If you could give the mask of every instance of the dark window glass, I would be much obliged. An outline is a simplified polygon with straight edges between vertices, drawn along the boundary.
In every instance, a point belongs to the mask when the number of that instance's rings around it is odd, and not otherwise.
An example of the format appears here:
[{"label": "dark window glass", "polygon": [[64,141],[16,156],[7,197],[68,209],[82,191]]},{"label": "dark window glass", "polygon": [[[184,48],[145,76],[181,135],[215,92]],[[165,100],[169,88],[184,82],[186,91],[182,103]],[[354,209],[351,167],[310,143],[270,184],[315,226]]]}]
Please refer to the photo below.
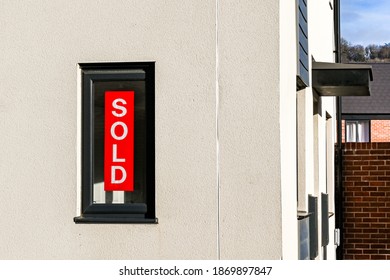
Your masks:
[{"label": "dark window glass", "polygon": [[[94,87],[94,161],[94,178],[93,203],[146,203],[146,128],[145,95],[145,80],[142,81],[120,81],[116,82],[108,81],[103,81],[95,82]],[[106,91],[126,91],[126,90],[135,92],[134,96],[135,100],[134,113],[134,174],[134,191],[130,192],[120,191],[116,191],[104,192],[104,118],[105,104],[104,100]]]},{"label": "dark window glass", "polygon": [[[82,212],[80,216],[75,218],[75,222],[156,222],[154,204],[154,75],[154,63],[117,63],[112,64],[80,64],[82,79],[82,148],[81,154],[82,176],[81,184],[82,198]],[[108,92],[134,92],[134,147],[120,147],[127,149],[133,149],[133,159],[134,175],[132,191],[105,191],[105,150],[107,146],[105,142],[105,98]]]}]

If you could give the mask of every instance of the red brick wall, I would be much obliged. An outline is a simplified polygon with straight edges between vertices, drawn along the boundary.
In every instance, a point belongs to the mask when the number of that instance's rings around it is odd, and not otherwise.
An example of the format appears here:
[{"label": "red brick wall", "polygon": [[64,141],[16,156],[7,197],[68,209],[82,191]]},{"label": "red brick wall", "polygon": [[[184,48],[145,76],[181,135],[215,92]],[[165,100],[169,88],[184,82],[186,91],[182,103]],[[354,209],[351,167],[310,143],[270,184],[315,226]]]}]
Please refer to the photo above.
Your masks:
[{"label": "red brick wall", "polygon": [[344,192],[344,248],[343,246],[344,259],[364,259],[369,260],[386,259],[390,260],[390,143],[344,143],[343,147],[344,160],[343,163],[344,168],[343,172]]},{"label": "red brick wall", "polygon": [[371,142],[389,142],[390,140],[390,120],[372,120],[371,123]]}]

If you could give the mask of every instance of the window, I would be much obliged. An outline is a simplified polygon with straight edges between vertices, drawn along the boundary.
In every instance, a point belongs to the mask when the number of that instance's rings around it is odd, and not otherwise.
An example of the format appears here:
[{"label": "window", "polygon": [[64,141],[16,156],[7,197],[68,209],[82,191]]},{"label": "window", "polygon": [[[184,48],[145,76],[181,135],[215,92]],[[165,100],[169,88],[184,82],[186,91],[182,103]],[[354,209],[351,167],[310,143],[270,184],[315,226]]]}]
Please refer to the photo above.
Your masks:
[{"label": "window", "polygon": [[345,134],[346,132],[346,142],[370,142],[370,121],[368,120],[352,120],[354,121],[347,120],[345,125],[346,127]]},{"label": "window", "polygon": [[75,223],[156,223],[155,210],[155,159],[154,136],[154,61],[143,63],[90,63],[80,64],[81,87],[80,106],[80,126],[79,131],[80,175],[79,182],[81,195],[80,216],[74,218]]}]

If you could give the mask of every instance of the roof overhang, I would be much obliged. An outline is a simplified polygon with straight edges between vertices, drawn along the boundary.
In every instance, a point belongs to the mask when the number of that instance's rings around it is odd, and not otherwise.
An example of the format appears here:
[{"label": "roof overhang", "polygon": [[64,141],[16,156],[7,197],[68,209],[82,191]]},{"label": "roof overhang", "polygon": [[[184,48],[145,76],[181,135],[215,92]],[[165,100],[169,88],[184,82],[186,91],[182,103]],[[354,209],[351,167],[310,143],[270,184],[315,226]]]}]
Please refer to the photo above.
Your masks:
[{"label": "roof overhang", "polygon": [[332,63],[318,62],[312,61],[312,88],[321,96],[370,96],[370,81],[373,81],[372,67],[370,65],[362,64],[350,64]]}]

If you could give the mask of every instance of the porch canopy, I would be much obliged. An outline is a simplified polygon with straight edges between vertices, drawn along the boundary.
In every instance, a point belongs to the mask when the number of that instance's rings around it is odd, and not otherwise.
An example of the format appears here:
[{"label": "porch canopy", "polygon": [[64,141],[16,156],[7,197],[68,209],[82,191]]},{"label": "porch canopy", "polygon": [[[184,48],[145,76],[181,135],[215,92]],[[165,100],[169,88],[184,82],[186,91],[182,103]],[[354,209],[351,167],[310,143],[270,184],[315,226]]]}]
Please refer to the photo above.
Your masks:
[{"label": "porch canopy", "polygon": [[370,83],[373,79],[372,69],[371,65],[361,64],[352,64],[330,63],[312,61],[312,88],[321,96],[370,96]]}]

